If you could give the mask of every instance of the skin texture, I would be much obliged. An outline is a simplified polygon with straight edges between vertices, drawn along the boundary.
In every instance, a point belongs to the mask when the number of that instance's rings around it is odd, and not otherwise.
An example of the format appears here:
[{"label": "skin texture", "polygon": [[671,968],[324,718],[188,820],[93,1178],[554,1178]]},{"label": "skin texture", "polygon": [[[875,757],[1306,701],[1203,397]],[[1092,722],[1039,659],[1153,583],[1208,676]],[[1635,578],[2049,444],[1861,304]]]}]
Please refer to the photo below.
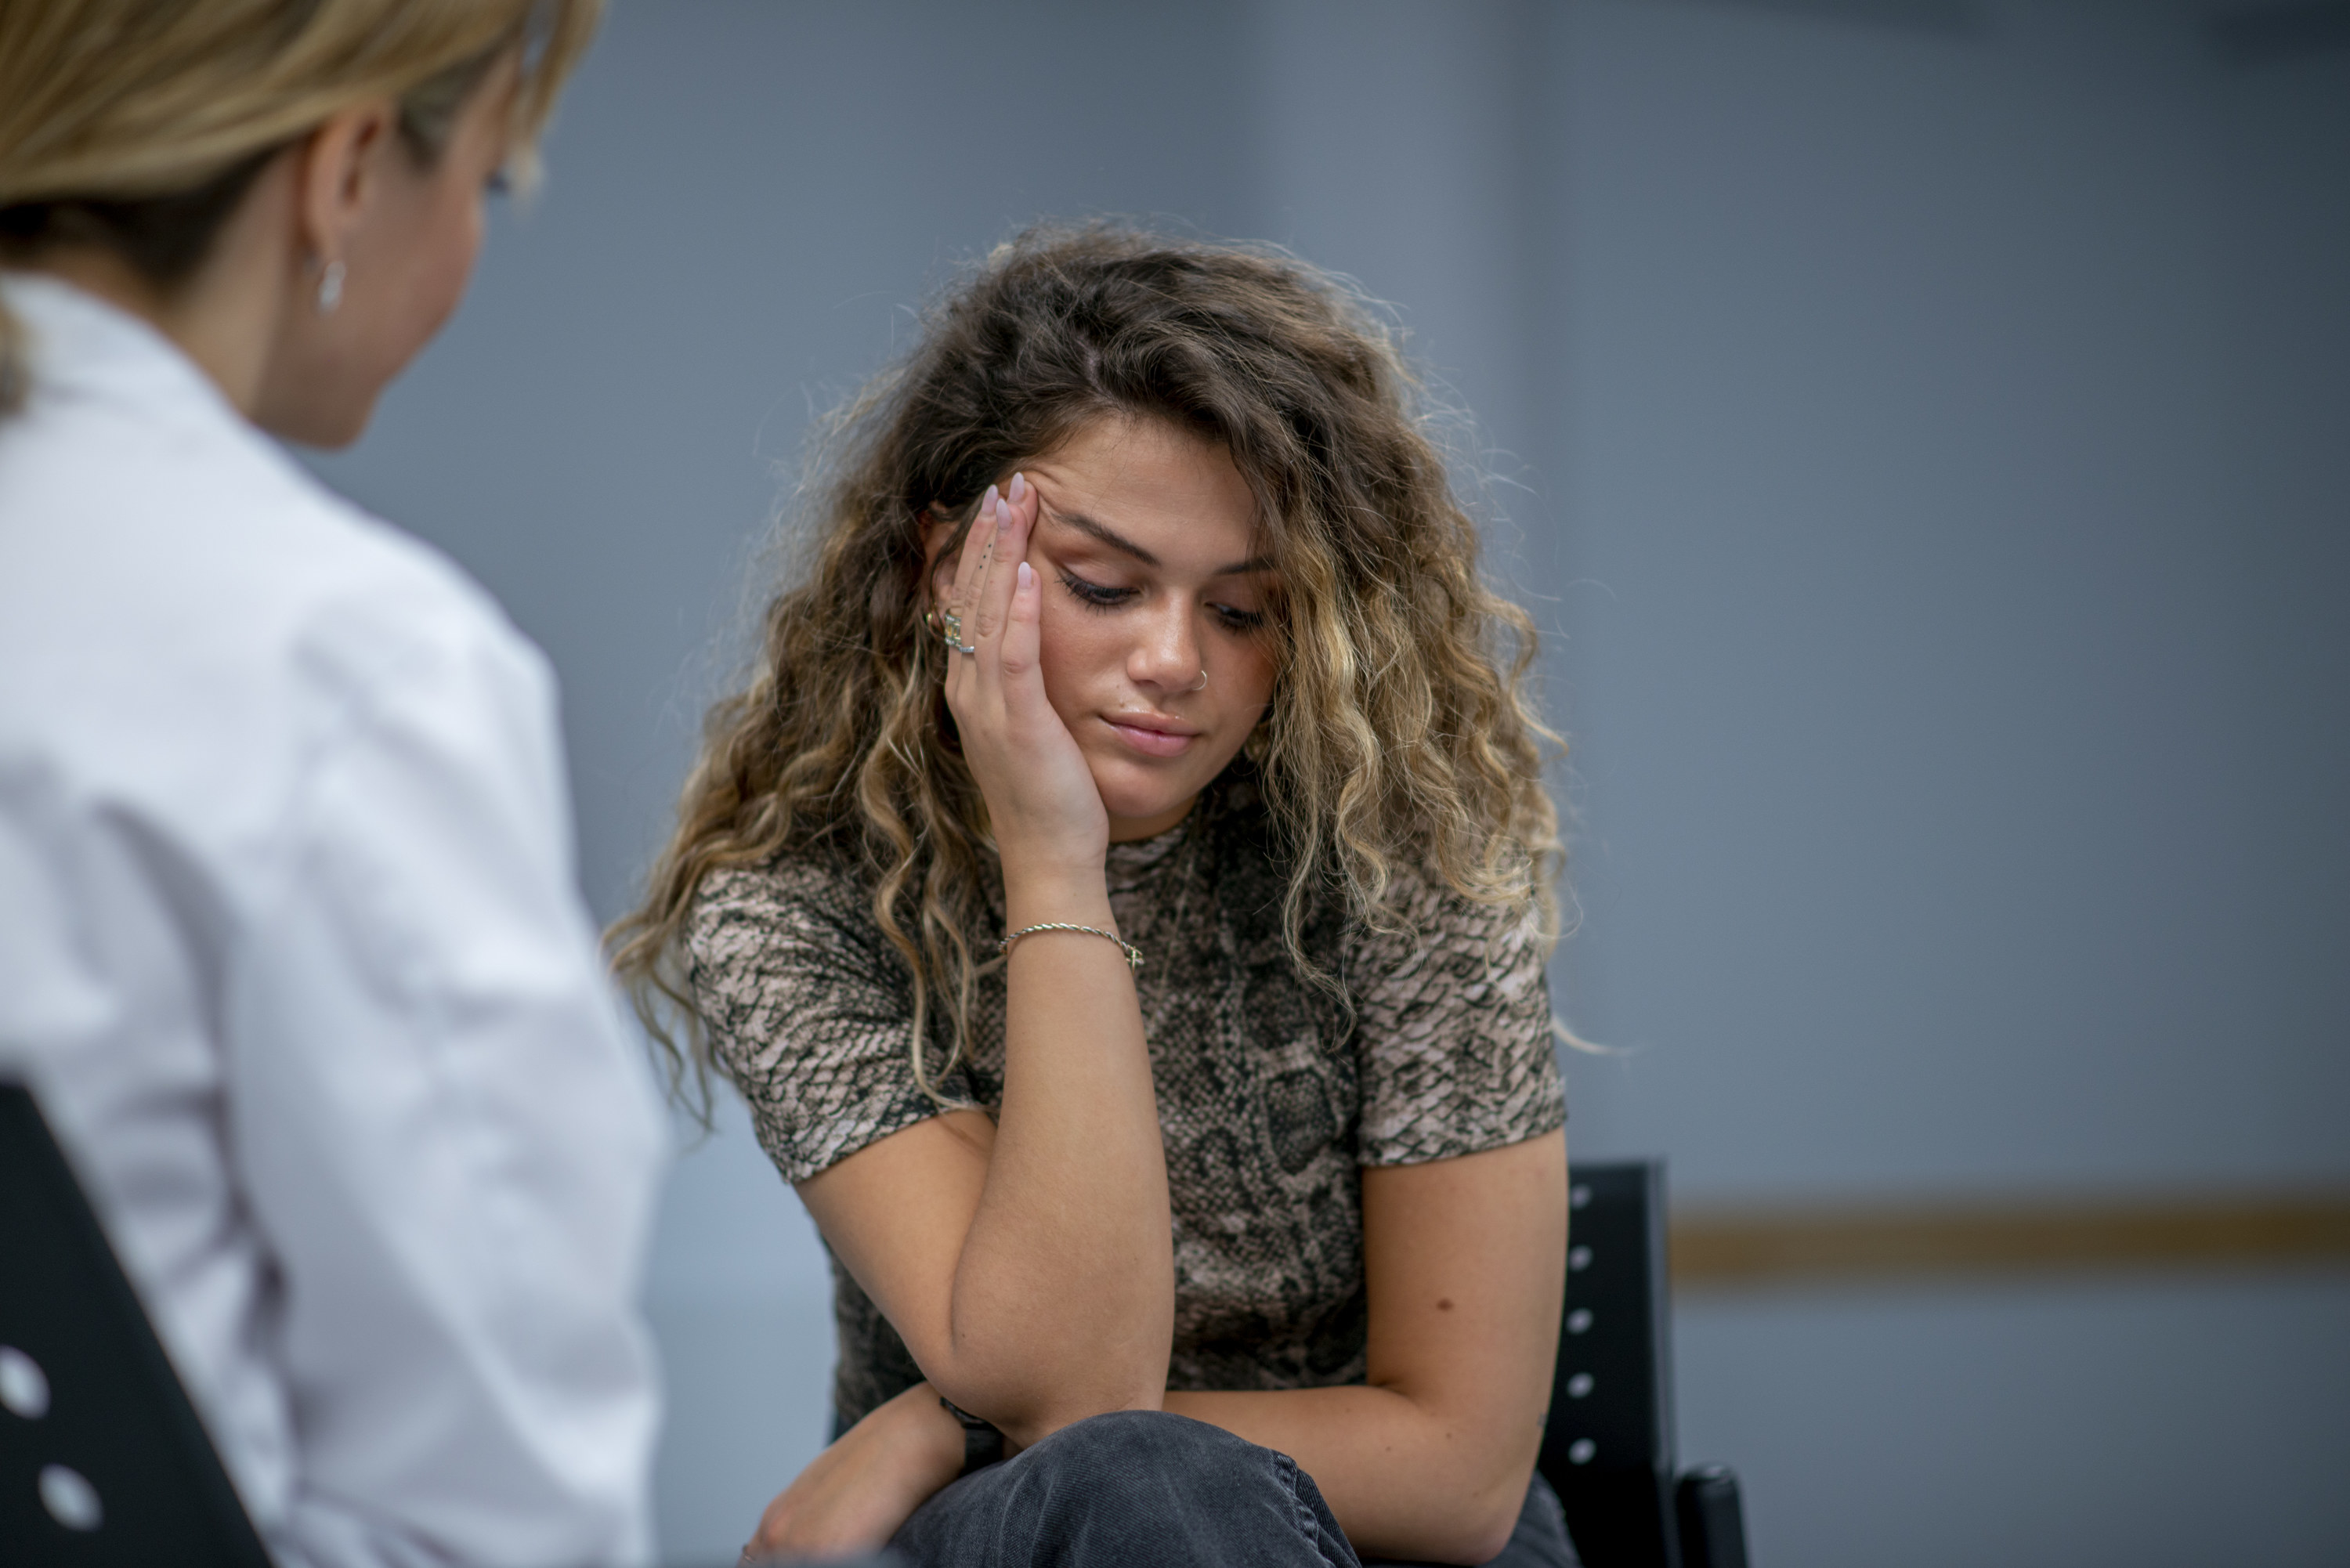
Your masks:
[{"label": "skin texture", "polygon": [[[1514,1523],[1538,1448],[1565,1269],[1565,1156],[1563,1134],[1453,1160],[1365,1171],[1363,1196],[1370,1334],[1367,1386],[1305,1392],[1197,1394],[1164,1390],[1174,1301],[1166,1178],[1139,1003],[1119,950],[1097,938],[1064,932],[1019,941],[1010,961],[1002,1118],[955,1111],[885,1137],[798,1186],[833,1250],[898,1328],[930,1382],[875,1410],[769,1505],[752,1554],[847,1552],[873,1548],[961,1468],[962,1434],[936,1394],[995,1422],[1016,1449],[1070,1422],[1109,1410],[1165,1407],[1290,1453],[1315,1478],[1357,1547],[1367,1554],[1476,1563],[1498,1552]],[[947,695],[1001,851],[1012,929],[1047,919],[1112,928],[1103,867],[1107,843],[1146,837],[1178,823],[1262,719],[1276,670],[1272,648],[1248,622],[1281,590],[1274,575],[1254,567],[1253,499],[1225,452],[1159,422],[1106,418],[1024,466],[950,555],[954,522],[931,524],[932,592],[979,652],[950,660]]]},{"label": "skin texture", "polygon": [[[490,74],[461,112],[438,162],[422,168],[399,133],[397,104],[388,97],[342,110],[274,158],[224,225],[196,276],[167,295],[157,290],[110,253],[98,247],[60,250],[43,255],[36,265],[150,321],[182,348],[250,421],[285,440],[327,448],[347,446],[363,433],[380,394],[453,314],[469,279],[484,233],[484,196],[506,161],[508,112],[518,67],[510,62]],[[330,260],[346,268],[340,305],[330,314],[318,309],[319,280]]]},{"label": "skin texture", "polygon": [[[1149,837],[1174,826],[1246,741],[1271,699],[1276,663],[1261,623],[1278,581],[1253,557],[1254,497],[1226,453],[1158,422],[1104,419],[1085,428],[1059,452],[1029,463],[1021,478],[1036,490],[1035,523],[1025,556],[1039,578],[1040,662],[1045,697],[1085,762],[1115,843]],[[933,528],[933,558],[949,530]],[[951,585],[936,584],[942,601]]]}]

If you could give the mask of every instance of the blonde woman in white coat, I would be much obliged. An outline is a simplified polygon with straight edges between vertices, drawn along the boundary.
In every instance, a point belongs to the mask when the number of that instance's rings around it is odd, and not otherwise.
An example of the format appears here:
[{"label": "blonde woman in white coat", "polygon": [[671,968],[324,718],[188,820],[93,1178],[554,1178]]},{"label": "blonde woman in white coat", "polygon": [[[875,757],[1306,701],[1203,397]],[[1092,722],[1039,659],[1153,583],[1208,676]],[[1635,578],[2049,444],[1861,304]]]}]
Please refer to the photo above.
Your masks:
[{"label": "blonde woman in white coat", "polygon": [[281,1562],[338,1567],[421,1563],[601,1564],[650,1555],[649,1467],[658,1412],[649,1343],[634,1305],[662,1139],[653,1095],[618,1027],[574,876],[550,673],[493,602],[442,557],[324,492],[271,438],[332,447],[358,438],[380,391],[454,310],[480,244],[484,192],[524,154],[596,20],[593,0],[0,0],[0,1073],[28,1080],[63,1137],[248,1508]]}]

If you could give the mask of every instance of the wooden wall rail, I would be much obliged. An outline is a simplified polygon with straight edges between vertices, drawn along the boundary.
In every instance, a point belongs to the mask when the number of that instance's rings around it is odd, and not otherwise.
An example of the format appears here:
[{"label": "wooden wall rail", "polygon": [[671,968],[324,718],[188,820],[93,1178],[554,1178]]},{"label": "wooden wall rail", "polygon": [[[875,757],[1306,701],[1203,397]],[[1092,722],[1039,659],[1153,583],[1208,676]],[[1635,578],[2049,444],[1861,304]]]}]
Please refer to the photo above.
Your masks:
[{"label": "wooden wall rail", "polygon": [[2064,1201],[1688,1210],[1674,1219],[1671,1235],[1672,1277],[1679,1290],[1712,1291],[1823,1282],[2066,1273],[2350,1264],[2350,1192],[2296,1192],[2129,1201]]}]

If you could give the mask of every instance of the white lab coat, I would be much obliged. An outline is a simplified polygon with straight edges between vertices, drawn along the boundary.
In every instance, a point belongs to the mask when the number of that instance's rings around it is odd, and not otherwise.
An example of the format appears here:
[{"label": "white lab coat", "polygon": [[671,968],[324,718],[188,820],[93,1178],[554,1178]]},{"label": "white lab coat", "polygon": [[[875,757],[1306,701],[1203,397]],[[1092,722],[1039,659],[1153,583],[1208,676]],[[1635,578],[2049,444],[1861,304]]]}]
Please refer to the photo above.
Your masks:
[{"label": "white lab coat", "polygon": [[658,1404],[650,1345],[636,1304],[664,1138],[650,1075],[619,1028],[575,881],[551,673],[488,597],[438,555],[334,497],[244,421],[192,364],[148,326],[55,280],[9,273],[0,287],[35,342],[30,406],[0,421],[0,1069],[28,1077],[77,1166],[253,1516],[282,1562],[311,1565],[633,1563],[650,1556],[649,1487]]}]

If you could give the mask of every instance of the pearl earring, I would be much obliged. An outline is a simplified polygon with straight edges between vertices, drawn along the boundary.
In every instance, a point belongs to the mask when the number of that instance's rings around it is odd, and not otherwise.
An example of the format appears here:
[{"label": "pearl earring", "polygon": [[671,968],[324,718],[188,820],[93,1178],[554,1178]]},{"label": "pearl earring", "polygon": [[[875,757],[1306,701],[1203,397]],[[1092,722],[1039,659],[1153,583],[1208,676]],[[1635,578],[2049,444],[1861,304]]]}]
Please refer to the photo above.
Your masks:
[{"label": "pearl earring", "polygon": [[323,267],[318,286],[316,303],[317,313],[322,316],[331,315],[338,309],[342,298],[346,274],[346,264],[340,259],[327,261]]}]

